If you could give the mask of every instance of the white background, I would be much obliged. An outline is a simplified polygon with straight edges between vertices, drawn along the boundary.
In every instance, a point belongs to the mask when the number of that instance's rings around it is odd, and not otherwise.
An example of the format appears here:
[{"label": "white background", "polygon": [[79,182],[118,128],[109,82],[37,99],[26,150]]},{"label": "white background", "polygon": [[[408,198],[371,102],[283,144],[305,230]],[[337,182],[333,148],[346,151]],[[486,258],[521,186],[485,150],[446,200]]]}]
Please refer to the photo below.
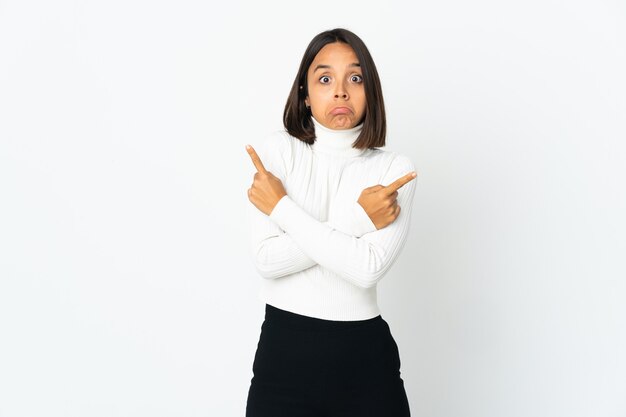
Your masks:
[{"label": "white background", "polygon": [[379,69],[387,107],[389,132],[387,149],[409,155],[419,173],[410,237],[396,264],[379,284],[380,306],[400,349],[403,376],[413,416],[444,417],[626,417],[626,199],[624,189],[626,174],[626,6],[622,1],[575,0],[383,2],[302,2],[108,1],[0,1],[0,417],[52,416],[243,416],[264,309],[257,297],[260,281],[247,251],[246,194],[255,170],[243,146],[280,127],[283,107],[305,47],[315,34],[334,27],[350,28],[366,42]]}]

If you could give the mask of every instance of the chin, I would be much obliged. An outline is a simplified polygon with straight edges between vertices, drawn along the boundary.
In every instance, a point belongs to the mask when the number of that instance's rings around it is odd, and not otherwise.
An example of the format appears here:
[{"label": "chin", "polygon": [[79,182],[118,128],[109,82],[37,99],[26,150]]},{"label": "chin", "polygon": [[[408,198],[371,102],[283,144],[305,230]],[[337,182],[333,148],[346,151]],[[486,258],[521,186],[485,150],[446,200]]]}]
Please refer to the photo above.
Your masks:
[{"label": "chin", "polygon": [[353,121],[348,121],[350,122],[338,122],[330,123],[330,126],[333,126],[334,129],[349,129],[357,125],[355,124],[357,123],[353,123]]}]

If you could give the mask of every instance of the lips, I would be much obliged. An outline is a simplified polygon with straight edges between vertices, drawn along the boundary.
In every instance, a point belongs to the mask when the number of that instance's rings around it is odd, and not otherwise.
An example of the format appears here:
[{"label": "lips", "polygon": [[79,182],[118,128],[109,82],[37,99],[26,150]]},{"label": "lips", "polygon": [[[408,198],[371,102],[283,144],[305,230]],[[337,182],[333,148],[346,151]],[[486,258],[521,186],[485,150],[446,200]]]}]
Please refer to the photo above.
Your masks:
[{"label": "lips", "polygon": [[352,113],[351,109],[347,107],[336,107],[332,109],[330,113],[334,115],[347,114],[348,114]]}]

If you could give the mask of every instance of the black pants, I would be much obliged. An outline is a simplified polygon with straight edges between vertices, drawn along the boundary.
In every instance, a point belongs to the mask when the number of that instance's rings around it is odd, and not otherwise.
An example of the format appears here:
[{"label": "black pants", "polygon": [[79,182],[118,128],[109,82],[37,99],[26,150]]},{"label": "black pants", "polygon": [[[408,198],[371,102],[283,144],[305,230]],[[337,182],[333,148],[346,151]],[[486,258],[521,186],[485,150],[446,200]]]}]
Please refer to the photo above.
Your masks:
[{"label": "black pants", "polygon": [[381,316],[359,321],[331,321],[296,314],[266,304],[265,316],[253,365],[253,375],[247,398],[246,417],[410,417],[408,401],[400,373],[400,361],[398,348],[387,323]]}]

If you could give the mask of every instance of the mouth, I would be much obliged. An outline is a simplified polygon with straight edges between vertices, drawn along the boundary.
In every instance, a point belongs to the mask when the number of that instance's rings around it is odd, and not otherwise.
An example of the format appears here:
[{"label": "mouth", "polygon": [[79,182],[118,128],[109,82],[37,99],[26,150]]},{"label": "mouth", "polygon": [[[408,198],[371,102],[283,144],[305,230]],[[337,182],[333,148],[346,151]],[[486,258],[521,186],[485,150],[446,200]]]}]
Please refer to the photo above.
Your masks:
[{"label": "mouth", "polygon": [[331,110],[330,114],[335,115],[345,114],[349,114],[353,112],[352,111],[351,108],[339,106],[341,107],[336,107]]}]

